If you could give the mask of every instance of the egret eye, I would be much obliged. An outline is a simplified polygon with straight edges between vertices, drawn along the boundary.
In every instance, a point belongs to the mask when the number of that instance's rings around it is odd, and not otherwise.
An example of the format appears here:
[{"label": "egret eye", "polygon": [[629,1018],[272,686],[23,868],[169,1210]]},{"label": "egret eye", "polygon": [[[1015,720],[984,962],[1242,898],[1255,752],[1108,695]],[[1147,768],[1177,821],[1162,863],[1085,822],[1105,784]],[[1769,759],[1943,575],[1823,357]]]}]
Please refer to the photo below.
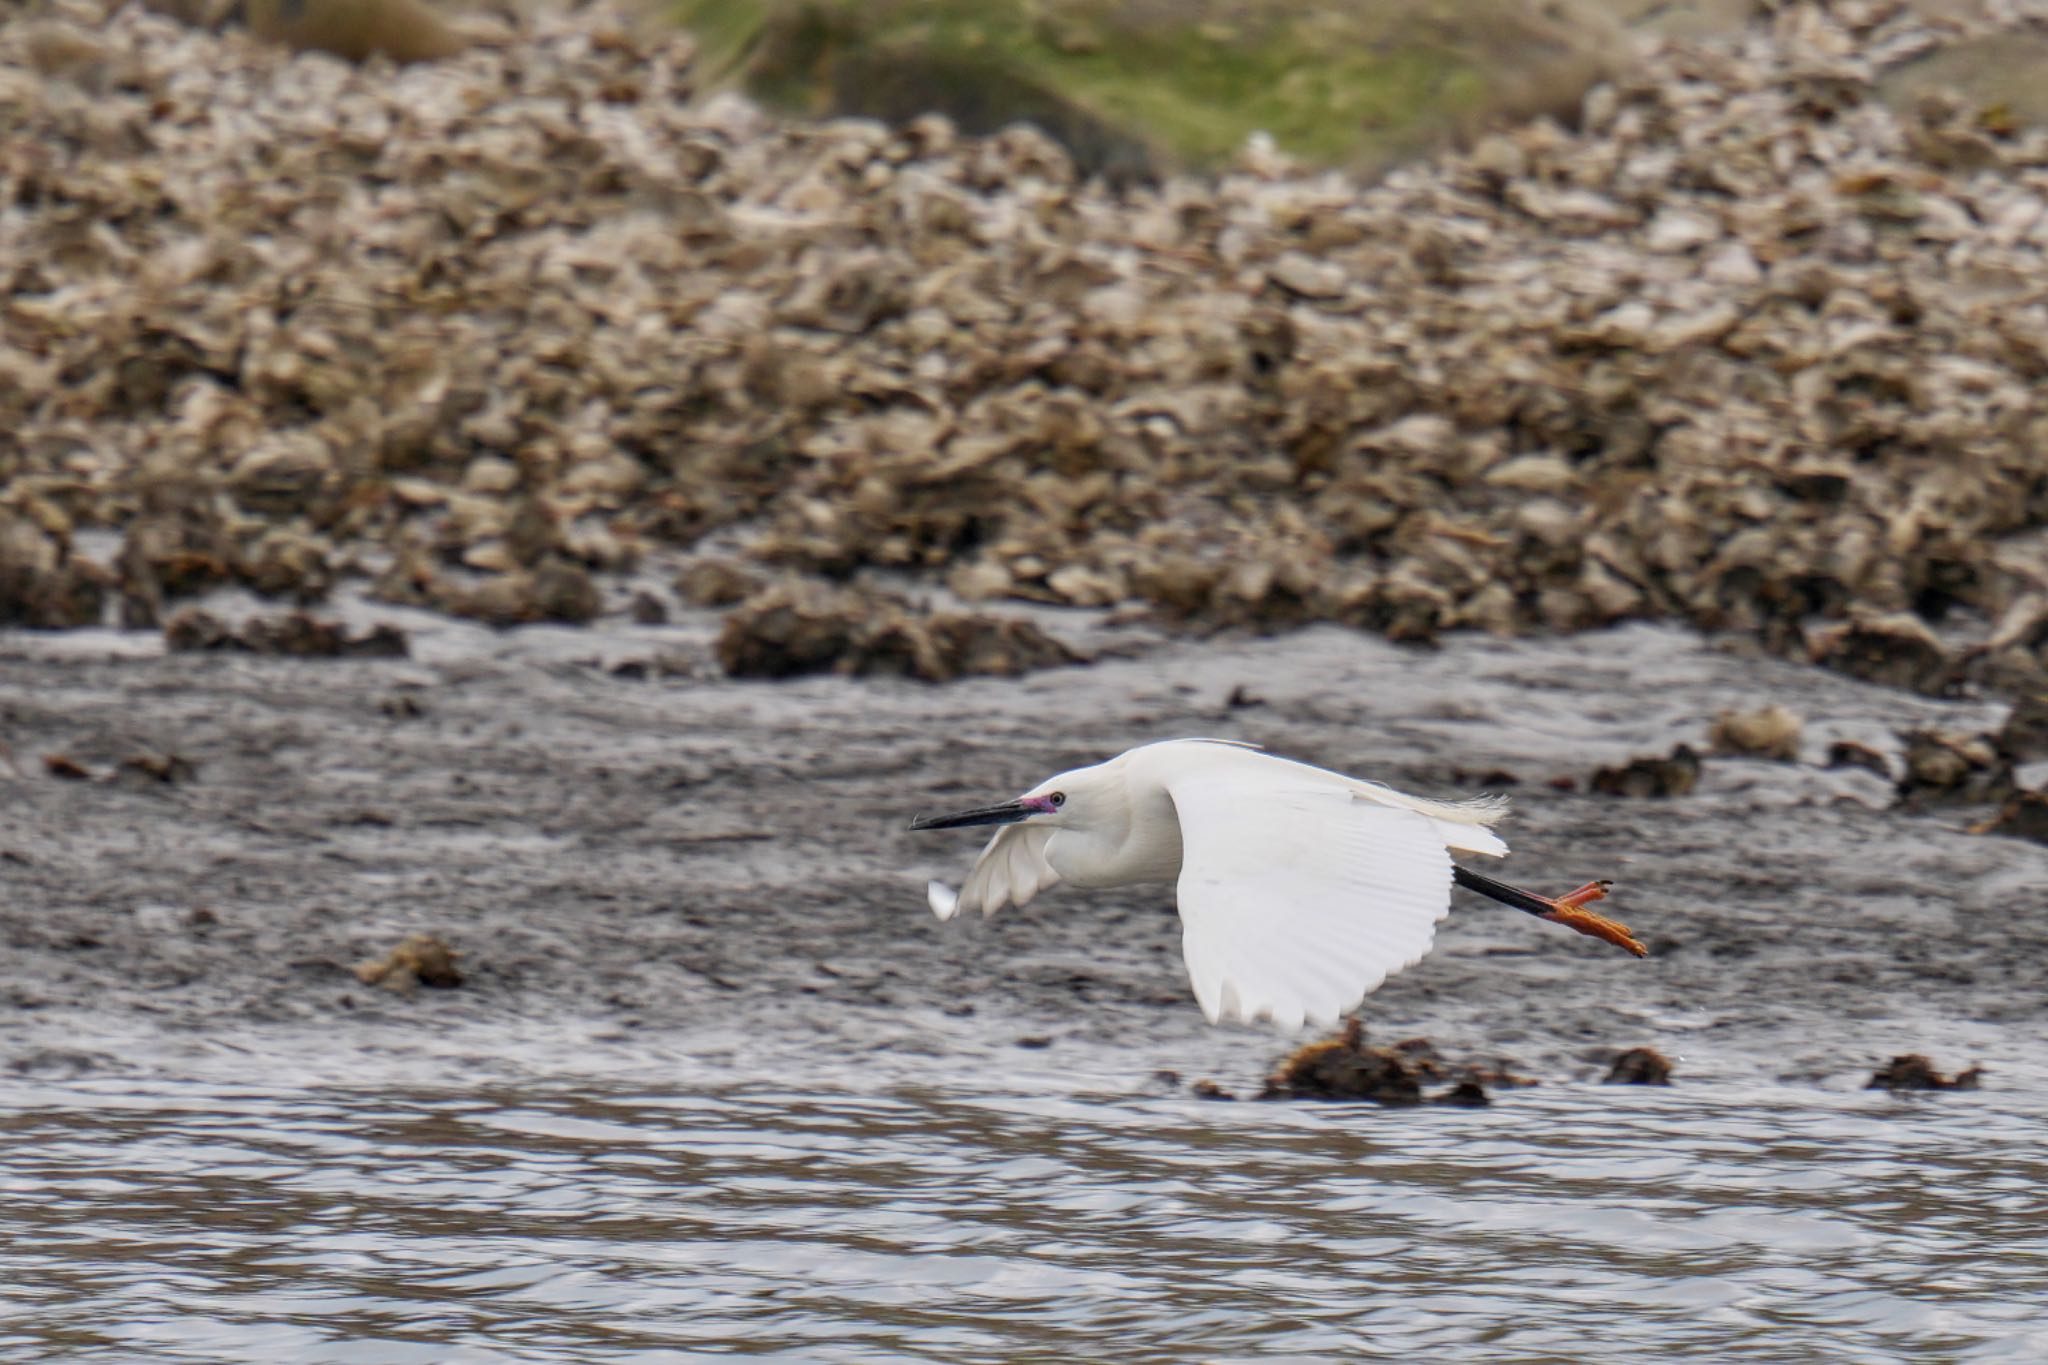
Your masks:
[{"label": "egret eye", "polygon": [[1061,792],[1055,792],[1050,795],[1049,800],[1054,808],[1059,808],[1063,806],[1066,800],[1065,794]]}]

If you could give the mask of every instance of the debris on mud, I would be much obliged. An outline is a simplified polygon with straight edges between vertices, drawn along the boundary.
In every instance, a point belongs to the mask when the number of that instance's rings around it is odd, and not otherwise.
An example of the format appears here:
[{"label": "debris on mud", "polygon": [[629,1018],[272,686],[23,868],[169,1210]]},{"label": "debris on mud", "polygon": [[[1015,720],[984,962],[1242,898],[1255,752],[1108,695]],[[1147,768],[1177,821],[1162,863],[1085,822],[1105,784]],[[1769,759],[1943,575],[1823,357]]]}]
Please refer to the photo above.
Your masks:
[{"label": "debris on mud", "polygon": [[1882,752],[1867,745],[1851,741],[1835,741],[1829,745],[1825,766],[1830,769],[1861,768],[1889,781],[1892,777],[1891,763]]},{"label": "debris on mud", "polygon": [[686,604],[699,607],[719,608],[737,605],[760,591],[763,586],[759,576],[730,560],[713,558],[695,561],[679,573],[674,584],[677,595]]},{"label": "debris on mud", "polygon": [[45,1047],[11,1055],[6,1061],[7,1070],[17,1076],[72,1079],[116,1066],[117,1059],[107,1054],[71,1048]]},{"label": "debris on mud", "polygon": [[147,787],[183,785],[195,779],[198,773],[197,765],[190,760],[175,753],[145,753],[133,754],[121,761],[112,777],[118,781],[126,781]]},{"label": "debris on mud", "polygon": [[1798,715],[1782,705],[1772,704],[1756,710],[1723,712],[1716,720],[1710,733],[1710,749],[1714,754],[1762,758],[1784,762],[1798,761],[1802,724]]},{"label": "debris on mud", "polygon": [[1996,738],[1996,746],[2001,754],[2009,760],[2018,763],[2048,759],[2048,692],[2030,690],[2021,694],[2011,709]]},{"label": "debris on mud", "polygon": [[1977,1090],[1983,1071],[1983,1067],[1973,1066],[1951,1077],[1938,1073],[1928,1057],[1918,1054],[1904,1054],[1896,1057],[1875,1072],[1865,1088],[1898,1091]]},{"label": "debris on mud", "polygon": [[1618,1084],[1668,1086],[1673,1069],[1671,1062],[1656,1049],[1644,1046],[1628,1049],[1617,1056],[1603,1080],[1603,1084]]},{"label": "debris on mud", "polygon": [[409,993],[417,987],[452,988],[460,985],[464,979],[454,960],[459,955],[439,938],[431,935],[416,934],[407,937],[382,958],[364,960],[353,968],[355,976],[366,985],[375,985],[399,993]]},{"label": "debris on mud", "polygon": [[1430,1103],[1454,1107],[1477,1108],[1490,1106],[1491,1100],[1482,1085],[1475,1079],[1468,1077],[1458,1081],[1449,1089],[1430,1098]]},{"label": "debris on mud", "polygon": [[2004,801],[2015,790],[2012,764],[2000,754],[1996,741],[1987,735],[1916,729],[1905,735],[1904,773],[1896,786],[1902,803],[1912,806],[1932,803],[1979,804]]},{"label": "debris on mud", "polygon": [[90,770],[66,754],[58,753],[50,753],[43,756],[43,764],[46,772],[53,777],[74,781],[90,780],[93,776]]},{"label": "debris on mud", "polygon": [[2048,793],[2033,791],[2021,791],[2008,798],[1994,815],[1972,826],[1971,833],[1998,835],[2048,844]]},{"label": "debris on mud", "polygon": [[1384,1104],[1418,1104],[1423,1097],[1418,1072],[1396,1049],[1370,1046],[1363,1041],[1363,1026],[1356,1018],[1347,1020],[1340,1034],[1304,1045],[1285,1058],[1266,1080],[1259,1099],[1308,1099],[1338,1101],[1369,1100]]},{"label": "debris on mud", "polygon": [[898,675],[935,683],[972,675],[1014,676],[1032,670],[1079,662],[1081,656],[1031,623],[1017,619],[950,613],[920,614],[904,600],[868,588],[833,588],[796,580],[770,587],[745,600],[728,615],[716,647],[720,665],[733,676],[779,678],[826,671],[857,675]]},{"label": "debris on mud", "polygon": [[628,608],[628,617],[635,625],[667,625],[670,619],[668,607],[658,596],[644,590],[635,591]]},{"label": "debris on mud", "polygon": [[1211,1079],[1203,1078],[1192,1083],[1189,1090],[1193,1096],[1200,1099],[1215,1101],[1235,1101],[1238,1097]]},{"label": "debris on mud", "polygon": [[155,903],[146,903],[136,907],[133,913],[134,922],[138,928],[150,933],[162,933],[205,932],[219,925],[220,918],[217,912],[209,906],[182,907]]},{"label": "debris on mud", "polygon": [[274,618],[255,617],[236,630],[208,612],[189,608],[173,617],[165,627],[166,647],[172,651],[225,651],[306,658],[338,658],[349,657],[404,658],[410,653],[407,634],[397,627],[380,623],[361,636],[351,635],[341,623],[321,620],[301,611]]},{"label": "debris on mud", "polygon": [[100,624],[108,578],[102,569],[74,557],[68,532],[52,532],[34,519],[0,507],[0,626],[17,625],[37,629],[61,629]]},{"label": "debris on mud", "polygon": [[[1410,1039],[1386,1048],[1366,1044],[1363,1023],[1353,1016],[1335,1035],[1302,1046],[1282,1060],[1265,1082],[1258,1098],[1264,1100],[1303,1099],[1333,1101],[1369,1101],[1390,1105],[1411,1105],[1426,1102],[1479,1108],[1490,1103],[1481,1082],[1487,1071],[1447,1064],[1427,1039]],[[1451,1087],[1435,1095],[1425,1096],[1423,1082],[1451,1079]],[[1535,1084],[1521,1077],[1506,1077],[1504,1084]]]},{"label": "debris on mud", "polygon": [[1484,1085],[1506,1088],[1525,1088],[1539,1085],[1537,1080],[1513,1071],[1511,1062],[1503,1058],[1490,1065],[1467,1062],[1454,1063],[1444,1058],[1430,1039],[1419,1037],[1402,1040],[1392,1045],[1392,1050],[1411,1066],[1419,1077],[1425,1081],[1468,1080]]},{"label": "debris on mud", "polygon": [[1621,765],[1600,768],[1592,776],[1589,787],[1596,794],[1636,798],[1661,798],[1683,796],[1694,790],[1699,780],[1701,759],[1690,745],[1680,744],[1666,757],[1639,757]]},{"label": "debris on mud", "polygon": [[1872,682],[1933,694],[1943,693],[1955,676],[1955,665],[1947,651],[1924,622],[1912,614],[1901,613],[1857,619],[1815,632],[1809,645],[1812,661]]}]

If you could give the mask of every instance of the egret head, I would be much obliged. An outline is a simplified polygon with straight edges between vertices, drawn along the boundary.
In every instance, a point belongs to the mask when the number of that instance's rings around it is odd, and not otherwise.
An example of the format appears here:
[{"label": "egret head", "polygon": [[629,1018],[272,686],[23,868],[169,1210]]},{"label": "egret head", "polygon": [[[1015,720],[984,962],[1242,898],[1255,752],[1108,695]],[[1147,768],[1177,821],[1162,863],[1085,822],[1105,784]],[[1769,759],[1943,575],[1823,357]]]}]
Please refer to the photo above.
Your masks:
[{"label": "egret head", "polygon": [[1044,820],[1048,822],[1061,811],[1065,803],[1065,795],[1057,791],[1030,795],[1011,801],[940,816],[921,816],[914,819],[908,828],[920,831],[990,825],[1007,825],[1029,820]]},{"label": "egret head", "polygon": [[913,831],[988,825],[1006,825],[1025,821],[1056,827],[1067,827],[1088,824],[1106,788],[1107,777],[1103,770],[1106,764],[1055,775],[1015,800],[941,816],[918,817],[909,824]]}]

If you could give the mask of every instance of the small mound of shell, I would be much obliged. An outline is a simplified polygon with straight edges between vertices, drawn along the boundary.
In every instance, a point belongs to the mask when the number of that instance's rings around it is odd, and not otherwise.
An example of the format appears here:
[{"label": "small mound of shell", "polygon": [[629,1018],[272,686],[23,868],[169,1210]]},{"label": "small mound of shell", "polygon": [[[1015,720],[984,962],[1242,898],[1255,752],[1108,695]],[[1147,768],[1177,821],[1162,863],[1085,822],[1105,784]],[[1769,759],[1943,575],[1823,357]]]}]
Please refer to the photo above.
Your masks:
[{"label": "small mound of shell", "polygon": [[306,658],[377,657],[402,658],[409,654],[409,639],[401,629],[382,623],[359,635],[352,634],[342,625],[296,611],[277,618],[253,618],[237,629],[204,611],[189,609],[176,615],[165,627],[166,648],[174,652],[232,652]]},{"label": "small mound of shell", "polygon": [[777,678],[828,671],[857,675],[894,675],[938,683],[972,675],[1014,676],[1034,669],[1079,662],[1077,653],[1025,620],[950,613],[920,615],[906,601],[867,588],[837,588],[801,581],[772,586],[743,601],[728,615],[717,643],[718,660],[734,676]]}]

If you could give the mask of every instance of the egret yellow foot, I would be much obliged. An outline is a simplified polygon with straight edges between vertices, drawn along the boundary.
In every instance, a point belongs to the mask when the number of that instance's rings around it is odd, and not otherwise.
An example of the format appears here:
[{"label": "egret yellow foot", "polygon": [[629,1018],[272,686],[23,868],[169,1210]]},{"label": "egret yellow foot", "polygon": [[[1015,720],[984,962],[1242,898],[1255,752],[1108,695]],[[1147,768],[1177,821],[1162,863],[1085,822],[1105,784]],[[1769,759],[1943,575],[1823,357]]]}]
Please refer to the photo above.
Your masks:
[{"label": "egret yellow foot", "polygon": [[1648,957],[1648,947],[1633,937],[1628,926],[1584,908],[1587,904],[1606,898],[1611,881],[1594,881],[1586,884],[1565,895],[1550,900],[1551,910],[1540,917],[1587,935],[1616,945],[1639,957]]}]

